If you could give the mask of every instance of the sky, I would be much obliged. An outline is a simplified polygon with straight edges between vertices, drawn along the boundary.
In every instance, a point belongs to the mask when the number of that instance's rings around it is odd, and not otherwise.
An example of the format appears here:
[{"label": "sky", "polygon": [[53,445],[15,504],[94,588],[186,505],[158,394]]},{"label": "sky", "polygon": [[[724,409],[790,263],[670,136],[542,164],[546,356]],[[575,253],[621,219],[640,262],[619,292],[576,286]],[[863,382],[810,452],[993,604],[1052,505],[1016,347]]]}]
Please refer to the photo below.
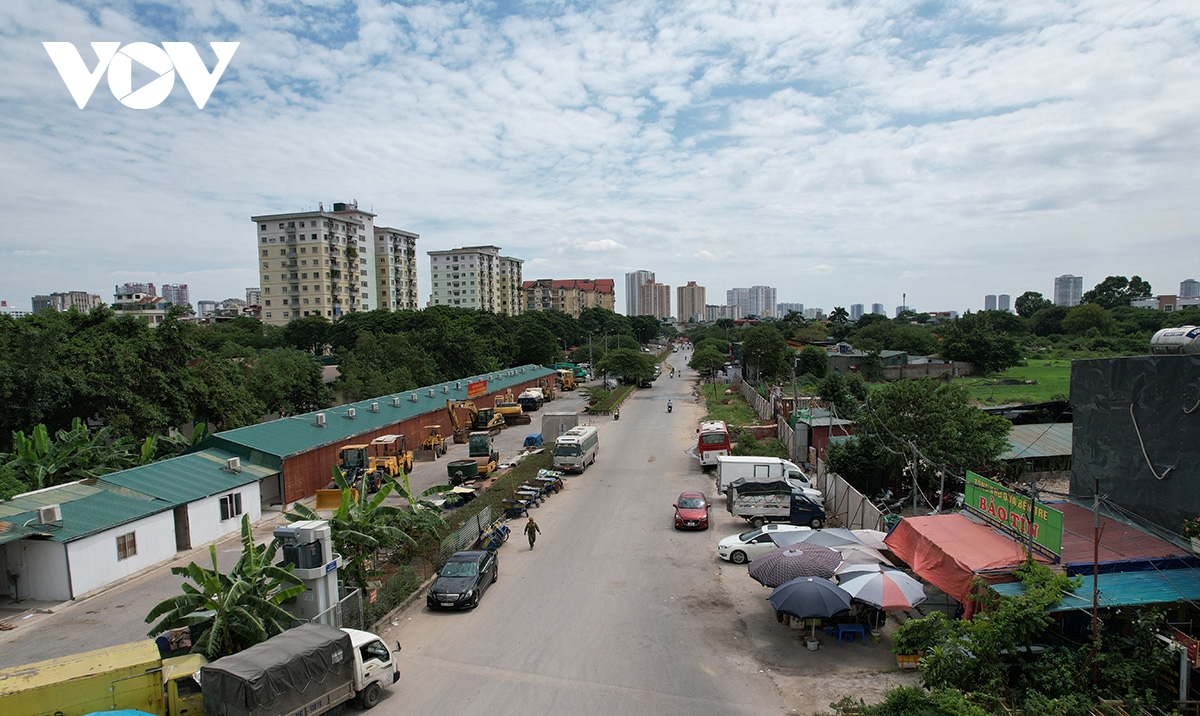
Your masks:
[{"label": "sky", "polygon": [[[1054,276],[1083,275],[1085,291],[1109,275],[1139,275],[1167,295],[1200,271],[1200,3],[1193,0],[796,0],[400,2],[213,0],[170,2],[3,0],[0,11],[0,298],[27,310],[32,294],[85,289],[111,302],[113,286],[128,281],[189,284],[192,301],[240,296],[258,281],[253,215],[296,211],[353,199],[378,215],[376,223],[418,233],[420,296],[429,299],[429,251],[489,243],[524,261],[524,279],[614,278],[618,311],[625,310],[623,273],[644,268],[672,287],[696,280],[714,305],[734,286],[774,285],[778,301],[824,307],[906,303],[917,311],[980,310],[986,294],[1052,293]],[[241,43],[201,110],[177,75],[170,96],[148,110],[125,107],[102,78],[84,109],[78,108],[42,42],[73,42],[89,72],[98,62],[89,42],[192,42],[209,71],[218,61],[208,42]],[[132,90],[158,76],[134,61]]]}]

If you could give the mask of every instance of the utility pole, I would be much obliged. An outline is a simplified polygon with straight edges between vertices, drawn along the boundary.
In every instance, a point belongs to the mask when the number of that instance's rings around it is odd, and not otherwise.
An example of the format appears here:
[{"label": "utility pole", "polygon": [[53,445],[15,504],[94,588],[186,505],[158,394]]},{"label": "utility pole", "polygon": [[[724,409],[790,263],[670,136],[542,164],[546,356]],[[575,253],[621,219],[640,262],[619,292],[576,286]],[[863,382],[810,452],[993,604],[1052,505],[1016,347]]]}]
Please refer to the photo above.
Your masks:
[{"label": "utility pole", "polygon": [[910,443],[913,452],[912,469],[912,504],[913,516],[917,517],[918,487],[918,482],[917,478],[918,468],[918,452],[915,442]]},{"label": "utility pole", "polygon": [[1099,645],[1098,604],[1099,595],[1098,582],[1098,550],[1100,538],[1100,521],[1099,508],[1100,504],[1099,485],[1099,478],[1095,478],[1094,483],[1093,514],[1094,522],[1093,551],[1093,583],[1092,606],[1092,648],[1088,658],[1092,663],[1092,681],[1095,686],[1098,680],[1098,666],[1094,660]]}]

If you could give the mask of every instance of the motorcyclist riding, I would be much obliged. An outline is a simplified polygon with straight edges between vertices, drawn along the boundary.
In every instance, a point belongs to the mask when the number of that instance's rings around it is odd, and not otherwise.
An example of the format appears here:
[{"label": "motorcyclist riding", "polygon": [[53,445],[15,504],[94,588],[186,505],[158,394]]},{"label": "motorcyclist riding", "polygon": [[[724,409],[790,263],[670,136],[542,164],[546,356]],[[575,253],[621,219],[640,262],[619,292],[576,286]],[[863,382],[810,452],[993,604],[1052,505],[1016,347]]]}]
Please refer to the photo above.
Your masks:
[{"label": "motorcyclist riding", "polygon": [[672,412],[672,402],[668,399],[667,406],[667,411],[668,413]]},{"label": "motorcyclist riding", "polygon": [[620,415],[620,411],[619,408],[615,408],[613,412],[613,416],[615,420],[619,420]]}]

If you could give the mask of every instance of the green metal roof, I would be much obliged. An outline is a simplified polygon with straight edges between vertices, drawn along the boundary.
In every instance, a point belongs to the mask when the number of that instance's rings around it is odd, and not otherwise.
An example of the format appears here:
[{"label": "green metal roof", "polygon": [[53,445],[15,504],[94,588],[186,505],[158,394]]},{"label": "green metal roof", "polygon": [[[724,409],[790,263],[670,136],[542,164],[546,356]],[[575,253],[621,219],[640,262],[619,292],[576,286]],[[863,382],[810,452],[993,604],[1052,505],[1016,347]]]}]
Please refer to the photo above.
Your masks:
[{"label": "green metal roof", "polygon": [[[20,496],[9,501],[0,502],[0,544],[22,538],[39,537],[62,543],[73,541],[171,508],[169,503],[121,487],[101,484],[73,483]],[[59,504],[63,519],[61,525],[36,524],[37,508],[52,504]]]},{"label": "green metal roof", "polygon": [[126,488],[166,502],[172,506],[184,504],[220,493],[277,474],[278,470],[243,461],[239,473],[229,472],[225,462],[236,455],[214,448],[209,449],[102,476],[99,481]]},{"label": "green metal roof", "polygon": [[1071,423],[1055,423],[1049,424],[1041,423],[1037,424],[1014,425],[1008,437],[1011,448],[1000,456],[1000,460],[1027,459],[1072,456],[1072,431],[1073,427]]},{"label": "green metal roof", "polygon": [[[1181,568],[1157,570],[1101,574],[1098,578],[1099,596],[1098,605],[1103,608],[1200,600],[1200,569]],[[1047,610],[1053,612],[1081,609],[1091,610],[1093,585],[1091,576],[1083,576],[1083,585],[1062,599],[1059,604]],[[1024,593],[1024,585],[1019,582],[991,585],[997,593],[1007,596],[1016,596]]]},{"label": "green metal roof", "polygon": [[[467,399],[468,383],[487,380],[487,393],[494,393],[535,379],[554,375],[554,370],[536,365],[518,367],[348,404],[217,433],[200,444],[204,448],[215,447],[233,452],[258,464],[278,466],[283,458],[302,453],[327,445],[339,443],[356,436],[411,418],[429,414],[431,421],[444,423],[445,419],[435,419],[438,413],[444,418],[446,400],[460,401]],[[319,412],[325,415],[324,427],[316,426],[316,416]],[[355,418],[347,417],[347,408],[355,408]],[[378,412],[372,410],[374,403]]]}]

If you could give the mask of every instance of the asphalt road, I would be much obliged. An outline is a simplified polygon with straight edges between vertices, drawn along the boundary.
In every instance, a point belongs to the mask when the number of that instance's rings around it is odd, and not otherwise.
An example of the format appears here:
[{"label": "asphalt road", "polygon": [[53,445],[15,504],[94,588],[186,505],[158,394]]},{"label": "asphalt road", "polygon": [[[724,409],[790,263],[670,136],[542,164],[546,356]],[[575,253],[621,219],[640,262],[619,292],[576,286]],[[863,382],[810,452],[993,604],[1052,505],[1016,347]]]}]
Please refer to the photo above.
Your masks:
[{"label": "asphalt road", "polygon": [[[712,482],[684,452],[690,447],[700,411],[690,393],[695,381],[668,378],[665,370],[652,389],[636,391],[623,407],[621,421],[598,417],[600,452],[596,463],[580,476],[568,477],[566,489],[532,512],[543,532],[533,552],[519,533],[524,520],[516,521],[513,538],[499,550],[500,578],[472,612],[430,613],[420,601],[399,616],[385,636],[402,641],[402,679],[375,710],[384,714],[669,714],[764,714],[788,712],[771,678],[731,645],[731,633],[726,627],[731,606],[723,595],[710,532],[684,533],[673,530],[672,505],[682,490],[710,490]],[[682,368],[685,357],[676,353],[671,360]],[[675,412],[666,414],[666,400],[674,401]]]}]

